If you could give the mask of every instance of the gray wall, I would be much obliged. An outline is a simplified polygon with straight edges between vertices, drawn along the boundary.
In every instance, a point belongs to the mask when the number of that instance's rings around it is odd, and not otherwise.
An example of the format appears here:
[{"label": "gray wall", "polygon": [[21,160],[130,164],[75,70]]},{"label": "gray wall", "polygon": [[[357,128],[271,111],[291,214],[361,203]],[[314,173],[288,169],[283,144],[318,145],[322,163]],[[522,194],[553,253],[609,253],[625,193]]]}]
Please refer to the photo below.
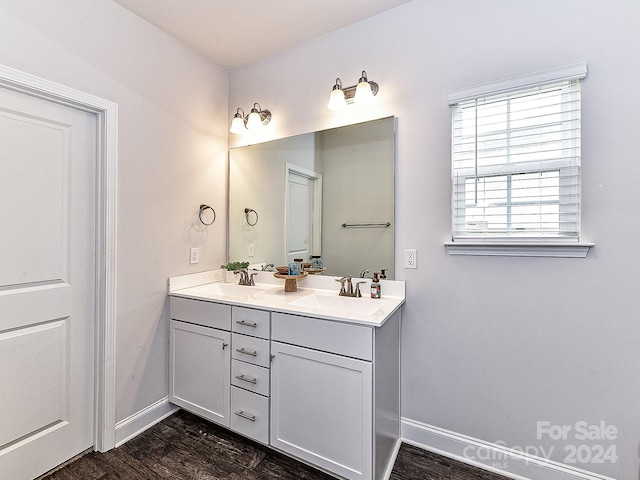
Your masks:
[{"label": "gray wall", "polygon": [[[637,478],[640,435],[639,309],[638,281],[640,262],[632,247],[640,233],[640,225],[633,221],[640,198],[637,123],[634,119],[639,103],[640,2],[630,0],[539,0],[534,3],[514,0],[416,0],[408,4],[230,73],[229,120],[236,106],[249,105],[257,99],[274,114],[273,126],[260,137],[275,138],[391,115],[398,115],[398,150],[396,180],[396,278],[407,280],[407,302],[403,319],[402,416],[490,442],[503,442],[508,446],[556,447],[552,459],[563,461],[565,443],[536,436],[537,421],[565,424],[606,422],[617,427],[617,462],[577,464],[587,470],[625,479]],[[586,60],[590,72],[583,84],[583,237],[597,244],[586,259],[450,257],[443,245],[450,237],[450,115],[446,94],[452,90],[574,63]],[[381,89],[373,105],[334,113],[325,108],[336,75],[347,85],[355,84],[363,67]],[[401,269],[403,248],[418,248],[418,270]],[[260,138],[237,137],[229,139],[233,144],[252,143]]]},{"label": "gray wall", "polygon": [[333,129],[319,135],[323,161],[323,196],[322,247],[327,275],[357,275],[364,269],[368,269],[372,274],[385,268],[392,272],[394,249],[394,228],[342,228],[343,223],[394,223],[394,163],[394,118],[388,118],[379,121],[353,126],[346,129]]},{"label": "gray wall", "polygon": [[[227,144],[227,72],[213,65],[110,0],[36,0],[22,1],[0,0],[0,63],[118,103],[119,115],[117,240],[116,375],[116,420],[120,421],[165,397],[168,392],[168,365],[167,276],[217,268],[226,258],[225,167]],[[206,229],[197,223],[199,203],[209,204],[217,210],[218,221]],[[190,246],[200,247],[201,264],[190,266],[188,261]]]}]

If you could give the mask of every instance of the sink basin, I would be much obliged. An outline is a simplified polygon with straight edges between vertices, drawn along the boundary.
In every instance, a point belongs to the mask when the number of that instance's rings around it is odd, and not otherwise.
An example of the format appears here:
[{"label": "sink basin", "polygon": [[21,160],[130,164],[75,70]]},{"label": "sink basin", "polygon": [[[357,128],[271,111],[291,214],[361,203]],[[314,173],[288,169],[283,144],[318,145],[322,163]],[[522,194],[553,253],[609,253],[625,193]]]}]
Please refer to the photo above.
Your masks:
[{"label": "sink basin", "polygon": [[252,286],[245,286],[229,283],[212,283],[196,287],[194,287],[192,291],[197,294],[222,296],[230,298],[244,298],[257,293],[263,292],[263,288]]},{"label": "sink basin", "polygon": [[379,311],[384,305],[384,301],[377,299],[347,297],[336,295],[332,296],[312,294],[301,298],[290,303],[290,305],[295,306],[315,309],[334,314],[349,314],[372,315]]}]

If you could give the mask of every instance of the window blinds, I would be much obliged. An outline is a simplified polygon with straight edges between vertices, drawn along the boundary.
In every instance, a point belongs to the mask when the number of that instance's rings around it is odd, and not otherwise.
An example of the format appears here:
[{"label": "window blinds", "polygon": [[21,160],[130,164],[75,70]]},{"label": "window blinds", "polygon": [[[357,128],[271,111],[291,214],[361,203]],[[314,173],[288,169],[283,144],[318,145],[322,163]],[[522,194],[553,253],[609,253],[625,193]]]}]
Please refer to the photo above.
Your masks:
[{"label": "window blinds", "polygon": [[522,88],[510,88],[494,94],[485,94],[452,102],[452,240],[461,239],[573,239],[578,240],[580,231],[580,79],[532,85]]}]

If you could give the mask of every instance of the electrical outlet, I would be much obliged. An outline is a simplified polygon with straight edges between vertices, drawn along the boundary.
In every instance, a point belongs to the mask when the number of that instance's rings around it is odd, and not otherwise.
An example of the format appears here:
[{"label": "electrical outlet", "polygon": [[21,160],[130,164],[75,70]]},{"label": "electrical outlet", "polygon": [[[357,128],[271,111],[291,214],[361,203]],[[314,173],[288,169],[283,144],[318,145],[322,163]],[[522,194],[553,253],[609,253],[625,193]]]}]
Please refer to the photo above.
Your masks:
[{"label": "electrical outlet", "polygon": [[253,257],[254,255],[254,244],[248,244],[248,257]]},{"label": "electrical outlet", "polygon": [[191,248],[190,249],[190,264],[198,264],[200,259],[199,248],[193,247]]},{"label": "electrical outlet", "polygon": [[404,269],[417,269],[417,249],[404,249]]}]

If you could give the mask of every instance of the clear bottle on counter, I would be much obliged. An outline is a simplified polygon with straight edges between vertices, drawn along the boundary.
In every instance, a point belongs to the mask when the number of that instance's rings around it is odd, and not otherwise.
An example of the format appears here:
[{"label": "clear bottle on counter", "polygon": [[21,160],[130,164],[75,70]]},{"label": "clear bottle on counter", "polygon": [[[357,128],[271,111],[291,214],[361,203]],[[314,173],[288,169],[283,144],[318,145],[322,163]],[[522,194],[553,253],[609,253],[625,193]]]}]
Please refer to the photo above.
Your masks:
[{"label": "clear bottle on counter", "polygon": [[291,273],[291,275],[300,275],[304,272],[303,265],[304,260],[300,258],[294,258],[294,262],[295,266],[294,271],[297,273]]},{"label": "clear bottle on counter", "polygon": [[316,269],[322,269],[323,267],[323,260],[321,256],[319,255],[311,255],[310,258],[311,264],[311,268]]}]

